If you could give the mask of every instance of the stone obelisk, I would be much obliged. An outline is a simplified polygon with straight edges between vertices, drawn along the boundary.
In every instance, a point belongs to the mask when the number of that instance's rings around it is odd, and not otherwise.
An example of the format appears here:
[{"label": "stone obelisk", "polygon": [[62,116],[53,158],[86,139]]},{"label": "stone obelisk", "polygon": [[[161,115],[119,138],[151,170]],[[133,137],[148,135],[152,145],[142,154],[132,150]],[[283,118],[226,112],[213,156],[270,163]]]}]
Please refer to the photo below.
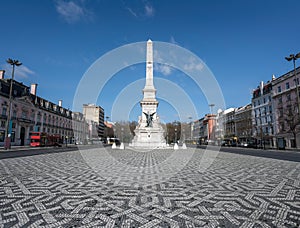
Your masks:
[{"label": "stone obelisk", "polygon": [[160,123],[159,118],[157,114],[158,101],[156,99],[156,90],[154,86],[153,79],[153,42],[149,39],[147,42],[146,65],[146,81],[145,86],[143,90],[143,98],[140,103],[142,110],[142,114],[139,118],[138,125],[135,130],[135,136],[130,146],[136,147],[145,148],[166,148],[166,142],[164,136],[164,131]]}]

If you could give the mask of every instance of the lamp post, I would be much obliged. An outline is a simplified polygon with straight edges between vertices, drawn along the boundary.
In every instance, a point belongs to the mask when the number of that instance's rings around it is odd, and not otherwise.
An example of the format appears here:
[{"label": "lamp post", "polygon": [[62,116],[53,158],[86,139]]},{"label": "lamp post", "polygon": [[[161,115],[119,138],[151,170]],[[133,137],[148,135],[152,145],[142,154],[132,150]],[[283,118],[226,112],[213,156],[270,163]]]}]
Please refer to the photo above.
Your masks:
[{"label": "lamp post", "polygon": [[122,126],[121,131],[121,142],[123,142],[123,136],[124,128]]},{"label": "lamp post", "polygon": [[104,142],[108,142],[107,141],[110,135],[110,129],[108,123],[108,121],[110,117],[108,116],[104,117],[106,118],[106,122],[103,124],[105,125],[104,132],[104,138],[105,136]]},{"label": "lamp post", "polygon": [[168,132],[168,131],[167,129],[166,142],[167,146],[169,144],[169,140],[168,135],[169,137]]},{"label": "lamp post", "polygon": [[65,136],[65,142],[67,148],[68,146],[68,136]]},{"label": "lamp post", "polygon": [[293,60],[294,72],[296,91],[297,102],[298,106],[298,110],[299,120],[300,118],[300,108],[299,95],[298,84],[299,80],[297,80],[296,73],[296,67],[295,62],[299,57],[300,59],[300,53],[299,53],[295,55],[294,54],[290,54],[290,56],[289,57],[285,57],[286,60],[289,61]]},{"label": "lamp post", "polygon": [[9,130],[10,132],[12,127],[11,120],[11,115],[12,97],[12,92],[13,82],[14,78],[15,66],[19,66],[23,64],[17,60],[14,60],[10,58],[8,60],[7,58],[7,63],[11,65],[12,65],[12,77],[10,83],[9,100],[9,105],[7,119],[5,129],[6,129],[5,134],[5,144],[4,148],[6,149],[10,149],[11,147],[11,131],[9,134]]},{"label": "lamp post", "polygon": [[191,145],[192,143],[192,137],[193,139],[192,134],[193,136],[192,131],[192,117],[188,117],[188,118],[190,121],[190,126],[191,124],[190,129],[190,133]]}]

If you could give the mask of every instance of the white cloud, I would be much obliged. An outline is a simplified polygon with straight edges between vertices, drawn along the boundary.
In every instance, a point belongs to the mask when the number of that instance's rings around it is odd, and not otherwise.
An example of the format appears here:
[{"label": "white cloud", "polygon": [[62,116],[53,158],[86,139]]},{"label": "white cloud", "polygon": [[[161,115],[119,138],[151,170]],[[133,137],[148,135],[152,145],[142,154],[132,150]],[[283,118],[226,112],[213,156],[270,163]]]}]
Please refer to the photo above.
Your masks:
[{"label": "white cloud", "polygon": [[137,18],[149,17],[153,17],[155,13],[155,9],[154,8],[149,2],[143,3],[143,5],[139,7],[137,6],[130,6],[126,5],[125,0],[123,3],[126,10],[133,16]]},{"label": "white cloud", "polygon": [[[153,52],[154,62],[155,60],[154,66],[154,70],[161,73],[166,76],[171,74],[173,70],[171,66],[168,65],[165,61],[164,53],[161,52],[157,50],[154,50]],[[167,64],[162,64],[162,63],[166,63]]]},{"label": "white cloud", "polygon": [[188,61],[188,63],[184,64],[183,67],[184,70],[192,72],[190,71],[200,71],[204,68],[203,64],[199,63],[197,63],[195,58],[190,58]]},{"label": "white cloud", "polygon": [[27,78],[31,75],[35,74],[35,72],[34,72],[27,67],[23,65],[22,65],[18,67],[15,72],[17,77],[22,78]]},{"label": "white cloud", "polygon": [[82,19],[90,19],[92,14],[92,12],[88,10],[83,6],[81,6],[73,1],[67,1],[69,2],[62,0],[58,0],[56,3],[56,9],[59,14],[63,19],[69,23],[74,23],[81,20]]},{"label": "white cloud", "polygon": [[153,52],[153,57],[155,62],[162,62],[162,54],[164,53],[159,52],[159,50],[154,49]]},{"label": "white cloud", "polygon": [[155,11],[153,7],[153,6],[148,3],[145,5],[145,14],[147,17],[151,17],[154,16]]},{"label": "white cloud", "polygon": [[[20,65],[22,66],[17,66],[15,67],[15,71],[14,75],[15,79],[23,79],[27,78],[31,75],[33,75],[36,73],[24,65]],[[12,66],[9,64],[5,64],[3,67],[3,68],[5,71],[6,78],[10,78],[12,74]]]},{"label": "white cloud", "polygon": [[172,68],[170,66],[161,64],[154,64],[154,70],[155,70],[161,73],[166,76],[171,74],[172,72]]}]

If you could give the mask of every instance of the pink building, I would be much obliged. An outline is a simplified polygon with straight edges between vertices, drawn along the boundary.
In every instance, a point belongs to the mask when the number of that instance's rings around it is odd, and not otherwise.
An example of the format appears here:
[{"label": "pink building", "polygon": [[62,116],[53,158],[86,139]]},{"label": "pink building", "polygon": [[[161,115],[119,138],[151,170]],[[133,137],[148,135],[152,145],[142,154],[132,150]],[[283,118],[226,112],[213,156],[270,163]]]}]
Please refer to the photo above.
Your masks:
[{"label": "pink building", "polygon": [[299,94],[300,87],[299,89],[300,73],[300,66],[296,70],[296,76],[295,78],[294,70],[287,73],[276,79],[272,81],[273,89],[273,96],[272,96],[275,109],[275,118],[276,128],[275,128],[277,139],[279,149],[285,147],[288,148],[300,148],[300,120],[298,106],[298,101],[300,94],[297,95],[297,85]]}]

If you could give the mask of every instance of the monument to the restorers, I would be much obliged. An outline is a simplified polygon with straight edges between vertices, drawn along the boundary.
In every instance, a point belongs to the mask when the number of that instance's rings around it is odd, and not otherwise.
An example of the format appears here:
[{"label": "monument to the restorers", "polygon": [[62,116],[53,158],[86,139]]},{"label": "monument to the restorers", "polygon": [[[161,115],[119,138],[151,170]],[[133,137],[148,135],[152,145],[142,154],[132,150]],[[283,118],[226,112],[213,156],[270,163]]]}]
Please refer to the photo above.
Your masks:
[{"label": "monument to the restorers", "polygon": [[143,115],[139,116],[138,124],[135,130],[135,135],[130,146],[134,147],[150,149],[151,148],[166,148],[166,142],[164,136],[164,130],[161,125],[157,112],[158,101],[156,99],[156,90],[153,83],[153,44],[151,40],[148,40],[147,43],[146,66],[146,81],[145,86],[143,90],[143,98],[140,103],[142,110],[142,114]]}]

